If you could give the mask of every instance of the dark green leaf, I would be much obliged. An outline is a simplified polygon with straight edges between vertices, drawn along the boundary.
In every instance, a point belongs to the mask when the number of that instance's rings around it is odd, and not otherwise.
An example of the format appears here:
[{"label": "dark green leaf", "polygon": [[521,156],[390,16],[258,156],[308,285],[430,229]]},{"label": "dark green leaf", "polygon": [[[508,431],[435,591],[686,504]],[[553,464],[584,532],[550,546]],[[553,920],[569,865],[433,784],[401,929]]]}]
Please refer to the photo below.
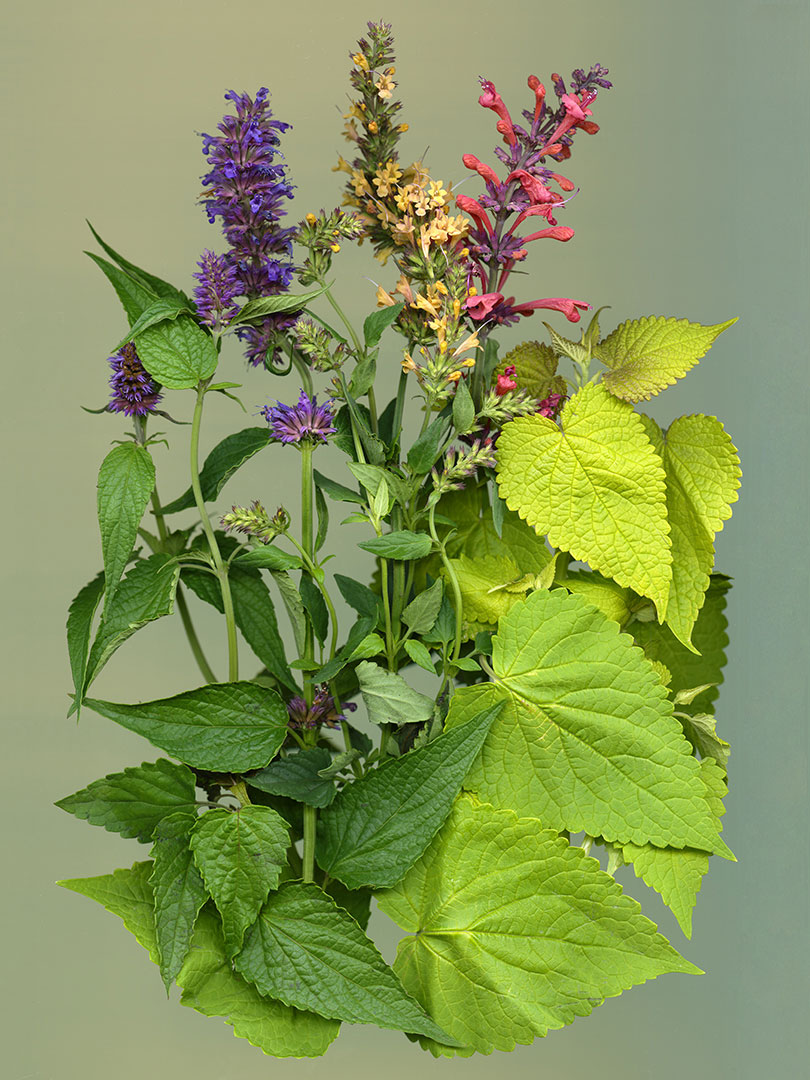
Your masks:
[{"label": "dark green leaf", "polygon": [[300,1008],[310,1009],[325,1016],[357,1023],[370,1023],[384,1028],[426,1034],[444,1043],[450,1039],[403,990],[399,981],[352,917],[340,908],[315,885],[287,883],[268,899],[257,922],[247,933],[243,950],[235,959],[235,967],[264,994]]},{"label": "dark green leaf", "polygon": [[453,640],[455,632],[455,614],[451,603],[445,594],[442,601],[437,619],[430,631],[426,632],[422,635],[426,643],[446,644]]},{"label": "dark green leaf", "polygon": [[[380,439],[372,433],[370,425],[370,415],[367,409],[361,408],[352,395],[347,393],[346,397],[347,407],[366,455],[370,463],[376,465],[383,465],[385,458],[385,449]],[[352,448],[352,456],[354,452]]]},{"label": "dark green leaf", "polygon": [[136,345],[143,367],[164,386],[175,389],[194,388],[200,381],[213,375],[218,363],[218,355],[212,337],[200,328],[196,321],[189,316],[181,315],[174,321],[151,326],[138,335]]},{"label": "dark green leaf", "polygon": [[350,384],[351,393],[356,398],[365,395],[373,384],[376,376],[376,351],[363,357],[357,364],[353,372]]},{"label": "dark green leaf", "polygon": [[438,458],[447,428],[447,422],[445,418],[439,417],[431,423],[427,429],[421,434],[411,447],[407,456],[407,464],[417,475],[423,475],[428,473]]},{"label": "dark green leaf", "polygon": [[286,707],[275,692],[254,683],[236,682],[210,685],[167,698],[140,704],[124,704],[88,699],[85,704],[101,715],[146,738],[155,745],[195,768],[224,772],[240,772],[265,766],[277,752],[286,737],[288,717]]},{"label": "dark green leaf", "polygon": [[404,308],[404,303],[400,302],[375,311],[366,317],[363,328],[365,345],[368,350],[377,346],[386,328],[394,322]]},{"label": "dark green leaf", "polygon": [[397,400],[396,397],[390,400],[388,404],[380,415],[378,421],[378,433],[380,437],[387,446],[393,447],[398,438],[400,431],[394,432],[393,428],[396,412]]},{"label": "dark green leaf", "polygon": [[412,633],[419,635],[429,632],[436,622],[441,606],[444,593],[443,580],[435,580],[427,589],[419,593],[415,597],[406,607],[402,613],[402,620]]},{"label": "dark green leaf", "polygon": [[335,879],[329,881],[325,888],[325,892],[342,908],[350,913],[362,930],[366,930],[370,915],[370,904],[372,896],[371,890],[364,888],[357,890],[351,890]]},{"label": "dark green leaf", "polygon": [[155,468],[148,449],[133,442],[126,442],[114,447],[105,458],[99,471],[97,489],[97,507],[105,574],[105,609],[109,608],[126,565],[131,555],[143,514],[155,485]]},{"label": "dark green leaf", "polygon": [[297,295],[286,293],[249,300],[242,308],[236,318],[231,321],[230,327],[244,324],[258,318],[262,318],[268,315],[303,309],[306,305],[326,291],[327,286],[312,289]]},{"label": "dark green leaf", "polygon": [[130,341],[147,328],[168,320],[174,320],[181,314],[190,314],[188,304],[185,300],[157,299],[142,313],[131,327],[129,333],[123,337],[116,347],[115,351],[119,350],[123,345]]},{"label": "dark green leaf", "polygon": [[281,571],[273,571],[272,576],[277,586],[288,614],[292,628],[297,650],[300,656],[305,652],[306,630],[306,616],[299,591],[287,572]]},{"label": "dark green leaf", "polygon": [[330,805],[336,793],[335,783],[319,777],[318,772],[331,764],[331,753],[324,747],[312,747],[273,761],[265,769],[245,779],[249,785],[271,794],[285,796],[315,807],[322,808]]},{"label": "dark green leaf", "polygon": [[79,818],[128,838],[135,838],[144,844],[149,842],[156,826],[166,816],[180,811],[195,814],[195,778],[185,766],[161,758],[154,763],[144,763],[137,767],[131,767],[93,782],[83,789],[58,801],[55,805]]},{"label": "dark green leaf", "polygon": [[140,316],[157,298],[153,291],[142,284],[129,273],[113,265],[94,253],[85,252],[103,272],[113,286],[125,311],[130,325],[134,324]]},{"label": "dark green leaf", "polygon": [[318,524],[314,546],[315,551],[319,553],[325,542],[328,531],[329,519],[328,508],[323,494],[320,488],[315,486],[315,500]]},{"label": "dark green leaf", "polygon": [[95,239],[109,257],[125,271],[153,292],[157,297],[182,303],[188,306],[190,302],[184,293],[162,279],[144,270],[127,260],[107,244],[99,235],[88,221],[87,223]]},{"label": "dark green leaf", "polygon": [[323,645],[328,634],[329,622],[328,612],[322,594],[310,576],[304,575],[301,580],[300,591],[306,613],[310,621],[317,639]]},{"label": "dark green leaf", "polygon": [[235,557],[231,565],[241,568],[267,569],[273,571],[285,571],[301,568],[302,562],[299,556],[290,554],[270,544],[266,544],[251,550],[244,550]]},{"label": "dark green leaf", "polygon": [[432,541],[429,535],[422,533],[417,533],[407,530],[402,530],[389,533],[384,535],[358,544],[360,548],[382,558],[400,560],[413,560],[422,558],[428,555],[432,548]]},{"label": "dark green leaf", "polygon": [[[216,499],[223,486],[236,470],[260,450],[269,444],[271,437],[268,427],[251,427],[227,436],[208,454],[200,474],[200,483],[204,501],[209,502]],[[162,508],[163,514],[172,513],[195,507],[195,500],[190,487],[185,493]]]},{"label": "dark green leaf", "polygon": [[456,385],[456,390],[453,400],[452,412],[454,429],[460,434],[464,434],[470,431],[474,423],[476,414],[475,406],[465,380],[461,379]]},{"label": "dark green leaf", "polygon": [[460,728],[446,732],[425,746],[389,761],[343,789],[327,813],[321,815],[316,853],[318,865],[353,889],[362,886],[385,887],[395,884],[422,854],[446,818],[467,774],[481,747],[500,706],[479,713]]},{"label": "dark green leaf", "polygon": [[335,574],[334,579],[346,603],[361,615],[372,616],[376,619],[380,602],[380,597],[365,585],[349,577],[339,574]]},{"label": "dark green leaf", "polygon": [[162,819],[155,830],[152,854],[154,865],[150,879],[155,901],[155,922],[161,974],[168,993],[171,984],[180,971],[189,952],[195,923],[199,912],[208,896],[204,883],[194,863],[189,844],[190,834],[196,820],[196,814],[176,813]]},{"label": "dark green leaf", "polygon": [[361,504],[365,501],[363,496],[349,488],[325,476],[317,470],[314,470],[314,476],[315,484],[327,495],[333,500]]},{"label": "dark green leaf", "polygon": [[68,714],[79,713],[85,682],[85,674],[93,619],[104,591],[104,574],[103,572],[81,589],[70,605],[67,623],[67,638],[69,658],[75,693],[74,702]]},{"label": "dark green leaf", "polygon": [[376,618],[369,616],[361,616],[351,629],[344,645],[333,659],[328,662],[315,676],[315,682],[327,682],[334,678],[350,660],[357,647],[373,629],[376,624]]}]

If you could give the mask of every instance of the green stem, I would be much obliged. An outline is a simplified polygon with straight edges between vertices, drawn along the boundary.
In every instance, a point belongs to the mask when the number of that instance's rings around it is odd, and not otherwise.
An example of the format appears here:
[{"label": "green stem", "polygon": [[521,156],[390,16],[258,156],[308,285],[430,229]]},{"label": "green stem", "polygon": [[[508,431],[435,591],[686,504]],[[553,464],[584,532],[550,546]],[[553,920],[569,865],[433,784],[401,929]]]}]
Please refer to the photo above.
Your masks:
[{"label": "green stem", "polygon": [[393,424],[392,435],[394,443],[398,443],[401,433],[406,391],[407,391],[408,376],[408,372],[403,370],[400,374],[397,392]]},{"label": "green stem", "polygon": [[[324,598],[330,616],[332,631],[329,660],[333,658],[337,650],[338,630],[338,618],[330,595],[324,582],[318,581],[319,588]],[[303,547],[290,535],[286,533],[286,539],[290,541],[299,552],[312,576],[317,580],[315,571],[323,569],[309,557]]]},{"label": "green stem", "polygon": [[229,669],[229,681],[238,681],[238,649],[234,611],[227,569],[223,561],[208,515],[203,498],[199,476],[199,437],[204,398],[209,380],[199,382],[197,389],[197,398],[192,423],[190,452],[191,484],[195,501],[201,520],[202,527],[209,545],[220,584],[227,630]]},{"label": "green stem", "polygon": [[430,507],[429,516],[429,528],[432,539],[439,547],[441,560],[445,569],[453,591],[455,611],[455,636],[453,652],[451,658],[454,662],[458,657],[460,651],[462,635],[462,620],[463,612],[461,592],[457,576],[451,562],[447,556],[444,544],[439,539],[435,525],[435,503]]},{"label": "green stem", "polygon": [[303,810],[303,847],[302,876],[305,883],[314,881],[314,861],[317,815],[316,808],[304,803]]},{"label": "green stem", "polygon": [[[300,443],[301,457],[301,518],[302,524],[301,549],[306,561],[305,573],[309,573],[314,564],[314,537],[313,533],[314,515],[313,507],[314,491],[313,464],[312,460],[313,444],[305,439]],[[302,874],[304,882],[314,882],[314,863],[317,811],[314,807],[305,804],[303,810],[303,849]],[[314,636],[311,621],[307,619],[303,660],[310,662],[314,659]],[[304,699],[309,707],[314,698],[314,688],[311,669],[303,672]],[[306,731],[303,739],[307,746],[315,745],[317,734],[313,731]]]},{"label": "green stem", "polygon": [[[331,289],[327,289],[324,294],[350,335],[354,347],[357,354],[358,360],[364,357],[365,349],[358,336],[353,326],[332,294]],[[378,430],[378,423],[375,393],[372,385],[367,392],[369,404],[370,424],[372,432],[376,435]]]},{"label": "green stem", "polygon": [[304,359],[298,353],[294,348],[291,353],[291,360],[302,381],[303,387],[308,397],[313,397],[313,385],[310,370]]}]

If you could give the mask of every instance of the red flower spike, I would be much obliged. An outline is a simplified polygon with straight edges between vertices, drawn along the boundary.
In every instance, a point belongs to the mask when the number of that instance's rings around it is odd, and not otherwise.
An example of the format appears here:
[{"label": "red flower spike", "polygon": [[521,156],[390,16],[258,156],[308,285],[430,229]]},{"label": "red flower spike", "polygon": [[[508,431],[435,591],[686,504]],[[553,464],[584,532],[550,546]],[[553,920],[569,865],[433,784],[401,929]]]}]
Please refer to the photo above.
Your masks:
[{"label": "red flower spike", "polygon": [[534,122],[536,123],[540,115],[543,108],[545,95],[545,88],[536,76],[532,75],[528,77],[528,87],[534,91],[536,99],[534,113]]},{"label": "red flower spike", "polygon": [[495,390],[496,396],[503,396],[508,393],[517,389],[517,384],[513,377],[516,373],[516,369],[515,365],[510,365],[505,368],[503,373],[498,376]]},{"label": "red flower spike", "polygon": [[503,300],[503,294],[498,292],[493,293],[486,293],[470,297],[466,300],[465,307],[472,318],[479,321],[485,318],[492,310],[496,306]]},{"label": "red flower spike", "polygon": [[596,134],[599,130],[599,124],[592,121],[586,120],[580,122],[577,127],[589,134]]},{"label": "red flower spike", "polygon": [[497,187],[500,183],[499,179],[494,170],[471,154],[463,154],[462,161],[466,168],[476,172],[488,183],[490,183]]},{"label": "red flower spike", "polygon": [[557,173],[552,173],[551,176],[559,185],[563,191],[570,191],[574,190],[575,184],[567,178]]},{"label": "red flower spike", "polygon": [[456,197],[456,205],[464,212],[468,214],[475,219],[479,227],[487,231],[490,236],[494,235],[494,230],[488,215],[481,205],[473,198],[461,194]]},{"label": "red flower spike", "polygon": [[507,178],[508,183],[517,179],[525,192],[531,200],[533,205],[548,203],[559,201],[558,197],[537,178],[521,168],[511,173]]},{"label": "red flower spike", "polygon": [[499,120],[496,125],[496,129],[503,137],[510,147],[514,147],[517,143],[517,139],[512,125],[511,120]]},{"label": "red flower spike", "polygon": [[542,230],[523,238],[524,242],[528,242],[543,238],[552,238],[564,242],[570,240],[574,235],[574,229],[564,226],[557,226]]},{"label": "red flower spike", "polygon": [[482,93],[479,97],[479,104],[494,111],[500,118],[496,127],[499,133],[503,135],[510,146],[515,146],[517,141],[510,115],[502,99],[492,83],[488,80],[481,79]]},{"label": "red flower spike", "polygon": [[578,309],[589,310],[591,305],[587,303],[565,298],[546,298],[544,299],[513,305],[514,312],[520,315],[527,316],[532,314],[534,310],[541,309],[555,310],[564,314],[570,322],[579,322],[581,317]]}]

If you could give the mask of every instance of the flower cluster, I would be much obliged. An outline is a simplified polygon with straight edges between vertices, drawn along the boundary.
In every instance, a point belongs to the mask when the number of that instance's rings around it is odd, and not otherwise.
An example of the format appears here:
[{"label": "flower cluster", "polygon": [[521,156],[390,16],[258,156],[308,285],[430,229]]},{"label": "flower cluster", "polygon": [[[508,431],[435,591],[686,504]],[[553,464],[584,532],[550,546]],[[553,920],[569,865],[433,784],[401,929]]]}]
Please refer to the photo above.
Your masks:
[{"label": "flower cluster", "polygon": [[298,227],[296,239],[309,253],[298,273],[299,282],[305,286],[318,282],[322,283],[331,266],[332,258],[340,249],[340,240],[357,240],[362,236],[363,228],[360,219],[337,208],[330,212],[321,210],[319,214],[308,213]]},{"label": "flower cluster", "polygon": [[347,350],[347,343],[339,341],[333,346],[334,338],[329,331],[305,317],[300,317],[293,328],[295,336],[295,345],[298,351],[306,357],[311,368],[322,372],[340,369],[344,362]]},{"label": "flower cluster", "polygon": [[144,369],[133,342],[127,342],[108,360],[113,372],[110,378],[112,397],[106,408],[111,412],[122,413],[129,417],[142,417],[154,412],[162,398],[160,385]]},{"label": "flower cluster", "polygon": [[286,532],[290,524],[290,516],[283,507],[279,507],[276,513],[271,517],[260,502],[256,499],[249,507],[241,507],[235,506],[221,518],[221,525],[227,531],[234,530],[265,543],[269,543],[277,536]]},{"label": "flower cluster", "polygon": [[494,445],[490,438],[474,440],[471,445],[460,448],[454,447],[447,452],[441,465],[433,468],[431,475],[435,495],[439,496],[449,491],[463,488],[465,481],[476,474],[479,469],[495,467]]},{"label": "flower cluster", "polygon": [[323,684],[317,688],[311,705],[307,705],[306,701],[300,696],[294,696],[287,703],[290,728],[297,731],[318,729],[322,726],[336,728],[346,719],[345,711],[354,712],[358,706],[352,702],[338,704],[329,692],[327,685]]},{"label": "flower cluster", "polygon": [[214,329],[219,329],[237,314],[239,309],[233,299],[242,294],[243,288],[238,278],[235,265],[224,255],[218,255],[206,249],[198,263],[199,270],[193,274],[199,283],[194,290],[196,310],[202,323]]},{"label": "flower cluster", "polygon": [[305,440],[313,444],[326,443],[330,435],[336,434],[336,429],[333,423],[332,402],[328,401],[321,406],[317,405],[317,396],[310,397],[302,389],[296,406],[288,406],[277,400],[275,405],[262,407],[261,411],[270,426],[273,438],[285,444],[299,444]]},{"label": "flower cluster", "polygon": [[[203,178],[204,191],[202,198],[210,223],[221,218],[223,231],[231,249],[226,258],[233,268],[242,294],[250,299],[275,295],[288,290],[293,274],[291,256],[293,228],[280,228],[279,222],[286,212],[283,208],[284,200],[292,198],[293,189],[287,178],[285,166],[279,162],[279,136],[291,125],[272,119],[267,88],[260,88],[255,97],[230,91],[225,96],[234,103],[236,115],[226,115],[218,126],[219,135],[203,134],[203,150],[211,169]],[[240,327],[236,334],[247,343],[246,358],[255,366],[277,363],[280,333],[294,323],[298,313],[265,316],[255,325]]]}]

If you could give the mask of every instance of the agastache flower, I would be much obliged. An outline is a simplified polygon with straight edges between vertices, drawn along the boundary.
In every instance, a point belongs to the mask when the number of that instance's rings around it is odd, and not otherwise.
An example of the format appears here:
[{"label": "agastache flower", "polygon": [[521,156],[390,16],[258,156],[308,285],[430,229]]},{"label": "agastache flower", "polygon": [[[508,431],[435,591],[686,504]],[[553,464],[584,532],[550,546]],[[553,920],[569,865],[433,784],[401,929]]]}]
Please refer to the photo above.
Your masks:
[{"label": "agastache flower", "polygon": [[200,282],[194,291],[196,309],[202,322],[212,328],[221,327],[237,314],[239,309],[233,302],[235,297],[241,294],[243,290],[237,276],[236,268],[225,255],[218,255],[206,249],[198,263],[199,270],[192,275]]},{"label": "agastache flower", "polygon": [[250,507],[243,507],[233,506],[231,511],[222,516],[221,524],[226,531],[234,530],[259,540],[263,543],[269,543],[277,536],[286,532],[289,527],[290,521],[289,515],[283,507],[279,507],[272,519],[259,500],[255,500]]},{"label": "agastache flower", "polygon": [[333,424],[332,401],[318,407],[317,396],[310,398],[302,389],[298,402],[295,406],[288,406],[277,400],[275,405],[263,407],[261,411],[270,426],[273,437],[285,444],[299,444],[305,440],[317,445],[328,441],[329,437],[337,432]]},{"label": "agastache flower", "polygon": [[355,703],[341,703],[339,707],[333,696],[329,692],[327,684],[322,684],[317,688],[312,704],[308,706],[305,700],[300,696],[293,696],[287,704],[289,726],[295,730],[312,730],[324,726],[331,728],[338,728],[341,722],[346,720],[345,711],[354,712],[357,707]]},{"label": "agastache flower", "polygon": [[124,413],[128,417],[137,416],[141,417],[154,412],[162,398],[160,385],[144,369],[133,342],[128,342],[122,346],[114,356],[108,359],[113,372],[110,378],[112,396],[107,408],[110,412]]}]

